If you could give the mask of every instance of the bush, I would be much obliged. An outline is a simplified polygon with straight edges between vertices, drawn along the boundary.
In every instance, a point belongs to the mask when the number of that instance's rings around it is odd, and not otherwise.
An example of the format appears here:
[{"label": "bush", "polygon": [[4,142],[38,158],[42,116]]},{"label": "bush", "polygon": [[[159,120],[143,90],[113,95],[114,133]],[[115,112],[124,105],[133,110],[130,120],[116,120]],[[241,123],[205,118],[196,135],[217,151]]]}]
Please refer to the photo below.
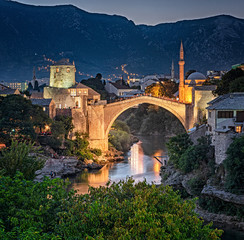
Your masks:
[{"label": "bush", "polygon": [[109,137],[109,141],[117,150],[122,151],[124,152],[129,151],[132,141],[131,140],[131,135],[124,131],[118,130],[110,130]]},{"label": "bush", "polygon": [[244,178],[244,136],[242,136],[242,137],[234,139],[234,140],[227,150],[227,157],[223,162],[225,169],[227,173],[225,185],[226,190],[227,190],[233,193],[240,194],[244,194],[244,184],[243,186]]},{"label": "bush", "polygon": [[41,145],[47,145],[54,149],[54,150],[58,150],[60,147],[62,143],[61,140],[58,139],[53,136],[40,136],[39,135],[38,140]]},{"label": "bush", "polygon": [[242,222],[244,219],[244,210],[243,206],[237,205],[232,203],[226,202],[220,199],[215,198],[208,196],[200,196],[199,201],[199,205],[204,209],[210,211],[208,212],[219,213],[217,214],[221,213],[232,216],[237,216]]},{"label": "bush", "polygon": [[91,153],[95,154],[97,156],[101,156],[102,155],[102,151],[100,149],[94,148],[89,150],[91,151]]},{"label": "bush", "polygon": [[[40,159],[39,158],[35,156],[34,152],[36,152],[33,147],[33,144],[29,143],[23,142],[18,143],[17,141],[12,141],[12,143],[10,147],[6,149],[4,149],[0,151],[0,168],[1,172],[5,175],[13,177],[17,172],[17,171],[21,171],[26,179],[34,179],[35,177],[35,172],[40,169],[44,166],[44,160]],[[32,156],[31,154],[32,151]]]},{"label": "bush", "polygon": [[194,178],[193,178],[188,181],[188,184],[190,188],[192,194],[198,196],[199,196],[206,182],[202,176],[198,176]]},{"label": "bush", "polygon": [[86,160],[93,160],[94,158],[93,159],[93,154],[87,149],[82,149],[84,150],[79,150],[76,152],[76,156],[77,156],[79,160],[83,161]]},{"label": "bush", "polygon": [[168,187],[161,186],[157,187],[144,182],[135,183],[132,179],[115,183],[108,187],[92,188],[89,189],[89,194],[75,196],[74,191],[66,192],[64,182],[59,179],[50,180],[46,179],[40,183],[36,183],[24,180],[20,174],[13,178],[5,177],[0,177],[0,235],[1,239],[69,239],[162,239],[180,239],[184,240],[188,239],[217,240],[221,234],[222,230],[212,229],[210,224],[204,225],[203,220],[199,219],[194,211],[195,207],[194,202],[189,200],[183,201],[178,194]]},{"label": "bush", "polygon": [[168,149],[168,154],[171,162],[178,168],[180,163],[180,159],[181,157],[192,144],[193,144],[188,134],[186,133],[184,133],[171,138],[170,139],[168,143],[166,144]]}]

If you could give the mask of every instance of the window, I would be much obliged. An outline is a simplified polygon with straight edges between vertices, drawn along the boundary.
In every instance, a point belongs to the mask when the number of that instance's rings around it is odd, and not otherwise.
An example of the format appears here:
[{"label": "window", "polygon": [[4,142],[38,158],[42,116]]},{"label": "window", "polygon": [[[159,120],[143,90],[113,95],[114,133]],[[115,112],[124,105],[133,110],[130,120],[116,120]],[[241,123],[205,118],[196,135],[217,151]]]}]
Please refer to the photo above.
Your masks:
[{"label": "window", "polygon": [[209,111],[209,118],[211,118],[211,111]]},{"label": "window", "polygon": [[46,111],[46,109],[47,108],[43,107],[43,111]]},{"label": "window", "polygon": [[68,66],[67,71],[68,74],[70,72],[70,68]]},{"label": "window", "polygon": [[233,115],[234,117],[233,111],[218,111],[218,118],[233,118]]},{"label": "window", "polygon": [[244,111],[237,111],[236,120],[236,122],[244,122]]},{"label": "window", "polygon": [[237,133],[241,133],[242,129],[242,127],[240,126],[236,126],[236,129],[235,129]]},{"label": "window", "polygon": [[56,68],[56,73],[60,72],[59,71],[59,68]]}]

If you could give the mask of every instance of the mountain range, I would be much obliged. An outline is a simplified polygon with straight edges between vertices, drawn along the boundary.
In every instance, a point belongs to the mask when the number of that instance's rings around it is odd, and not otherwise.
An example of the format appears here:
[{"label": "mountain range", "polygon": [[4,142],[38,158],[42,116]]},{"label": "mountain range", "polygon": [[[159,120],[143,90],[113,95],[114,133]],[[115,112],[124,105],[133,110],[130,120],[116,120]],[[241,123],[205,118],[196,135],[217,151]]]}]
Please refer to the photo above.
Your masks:
[{"label": "mountain range", "polygon": [[105,77],[112,74],[119,76],[125,73],[120,69],[123,64],[127,72],[142,75],[157,73],[169,74],[172,60],[175,64],[175,69],[178,73],[178,65],[180,43],[182,39],[185,52],[186,70],[194,69],[205,74],[207,70],[228,70],[233,65],[244,61],[244,19],[240,19],[226,15],[221,15],[202,19],[181,21],[173,23],[164,23],[153,26],[137,25],[123,16],[89,13],[71,5],[51,6],[37,6],[27,5],[12,1],[0,0],[0,81],[18,81],[31,80],[35,65],[37,78],[49,77],[49,71],[47,66],[62,58],[68,58],[75,63],[77,70],[77,78],[82,79],[86,76],[79,76],[78,72],[94,75],[99,72]]}]

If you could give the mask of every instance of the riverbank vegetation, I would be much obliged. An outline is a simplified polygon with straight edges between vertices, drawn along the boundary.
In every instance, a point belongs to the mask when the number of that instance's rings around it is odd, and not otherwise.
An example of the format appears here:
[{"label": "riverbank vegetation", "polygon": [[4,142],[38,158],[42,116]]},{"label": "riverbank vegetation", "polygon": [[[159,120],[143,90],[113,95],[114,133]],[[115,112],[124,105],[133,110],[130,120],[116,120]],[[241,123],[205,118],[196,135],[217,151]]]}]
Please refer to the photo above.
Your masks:
[{"label": "riverbank vegetation", "polygon": [[[7,151],[12,151],[14,143],[16,148],[25,143],[31,142],[32,147],[33,145],[40,146],[44,149],[51,148],[51,149],[47,155],[51,155],[53,157],[60,155],[73,156],[77,156],[79,160],[83,161],[87,159],[96,160],[96,158],[102,154],[99,149],[93,149],[89,148],[89,143],[85,134],[74,133],[76,139],[72,140],[68,137],[74,128],[72,121],[72,117],[68,116],[56,116],[55,119],[50,119],[46,113],[44,113],[42,107],[37,105],[33,105],[30,100],[27,99],[20,95],[10,95],[5,97],[0,97],[0,143],[4,143],[7,147],[11,147]],[[31,147],[31,152],[34,150]],[[44,155],[47,152],[43,151]]]},{"label": "riverbank vegetation", "polygon": [[129,151],[130,148],[133,142],[133,139],[131,133],[130,135],[130,130],[128,126],[125,122],[118,120],[116,120],[113,124],[109,133],[109,144],[115,148],[119,151],[125,152]]},{"label": "riverbank vegetation", "polygon": [[25,179],[21,173],[17,173],[13,178],[6,176],[0,176],[0,238],[8,240],[13,239],[113,239],[204,239],[219,239],[222,230],[212,229],[210,225],[204,225],[202,220],[198,218],[194,211],[195,206],[194,201],[183,201],[176,192],[169,187],[150,185],[145,182],[136,183],[131,179],[117,183],[109,184],[107,186],[98,188],[90,188],[89,194],[81,195],[76,195],[73,190],[68,192],[64,189],[67,183],[59,179],[50,180],[46,178],[42,183],[36,183]]},{"label": "riverbank vegetation", "polygon": [[[243,205],[223,199],[202,193],[203,188],[209,184],[213,184],[218,190],[236,194],[237,199],[239,194],[244,194],[244,188],[243,184],[244,174],[244,164],[243,160],[244,138],[243,136],[235,139],[229,147],[227,151],[227,157],[221,165],[217,166],[215,165],[214,150],[210,143],[209,139],[206,137],[198,139],[198,144],[193,145],[188,134],[183,134],[172,138],[170,140],[167,144],[170,159],[169,161],[169,165],[173,165],[173,167],[186,177],[185,183],[183,184],[187,191],[192,196],[198,196],[199,198],[198,204],[204,209],[214,213],[223,213],[228,215],[237,216],[240,220],[244,220],[244,216]],[[163,182],[168,179],[169,173],[163,168],[161,174]],[[224,192],[221,193],[223,196]]]}]

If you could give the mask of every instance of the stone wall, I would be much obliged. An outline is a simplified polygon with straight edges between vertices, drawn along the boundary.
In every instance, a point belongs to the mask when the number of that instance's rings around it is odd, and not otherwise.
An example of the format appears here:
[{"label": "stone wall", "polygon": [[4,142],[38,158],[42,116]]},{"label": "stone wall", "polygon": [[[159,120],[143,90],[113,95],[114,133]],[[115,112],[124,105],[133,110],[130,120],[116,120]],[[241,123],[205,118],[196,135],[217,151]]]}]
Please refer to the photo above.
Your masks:
[{"label": "stone wall", "polygon": [[195,116],[194,117],[196,120],[196,122],[199,122],[204,116],[205,115],[207,119],[208,117],[208,113],[206,109],[206,108],[208,105],[206,104],[215,98],[213,94],[212,95],[212,90],[195,90],[194,93],[194,104],[195,108],[194,113]]},{"label": "stone wall", "polygon": [[215,152],[215,162],[218,164],[222,163],[226,157],[226,152],[229,146],[233,141],[233,139],[236,135],[235,133],[231,132],[224,133],[220,132],[215,132],[214,134],[215,136],[214,135],[215,142],[214,140]]},{"label": "stone wall", "polygon": [[207,129],[206,125],[205,124],[198,127],[195,128],[197,129],[189,134],[190,138],[194,144],[195,146],[198,142],[197,139],[203,137],[205,137]]},{"label": "stone wall", "polygon": [[76,127],[73,129],[73,133],[77,132],[82,133],[88,133],[88,125],[86,113],[81,109],[71,109],[71,115],[73,119],[73,125]]}]

